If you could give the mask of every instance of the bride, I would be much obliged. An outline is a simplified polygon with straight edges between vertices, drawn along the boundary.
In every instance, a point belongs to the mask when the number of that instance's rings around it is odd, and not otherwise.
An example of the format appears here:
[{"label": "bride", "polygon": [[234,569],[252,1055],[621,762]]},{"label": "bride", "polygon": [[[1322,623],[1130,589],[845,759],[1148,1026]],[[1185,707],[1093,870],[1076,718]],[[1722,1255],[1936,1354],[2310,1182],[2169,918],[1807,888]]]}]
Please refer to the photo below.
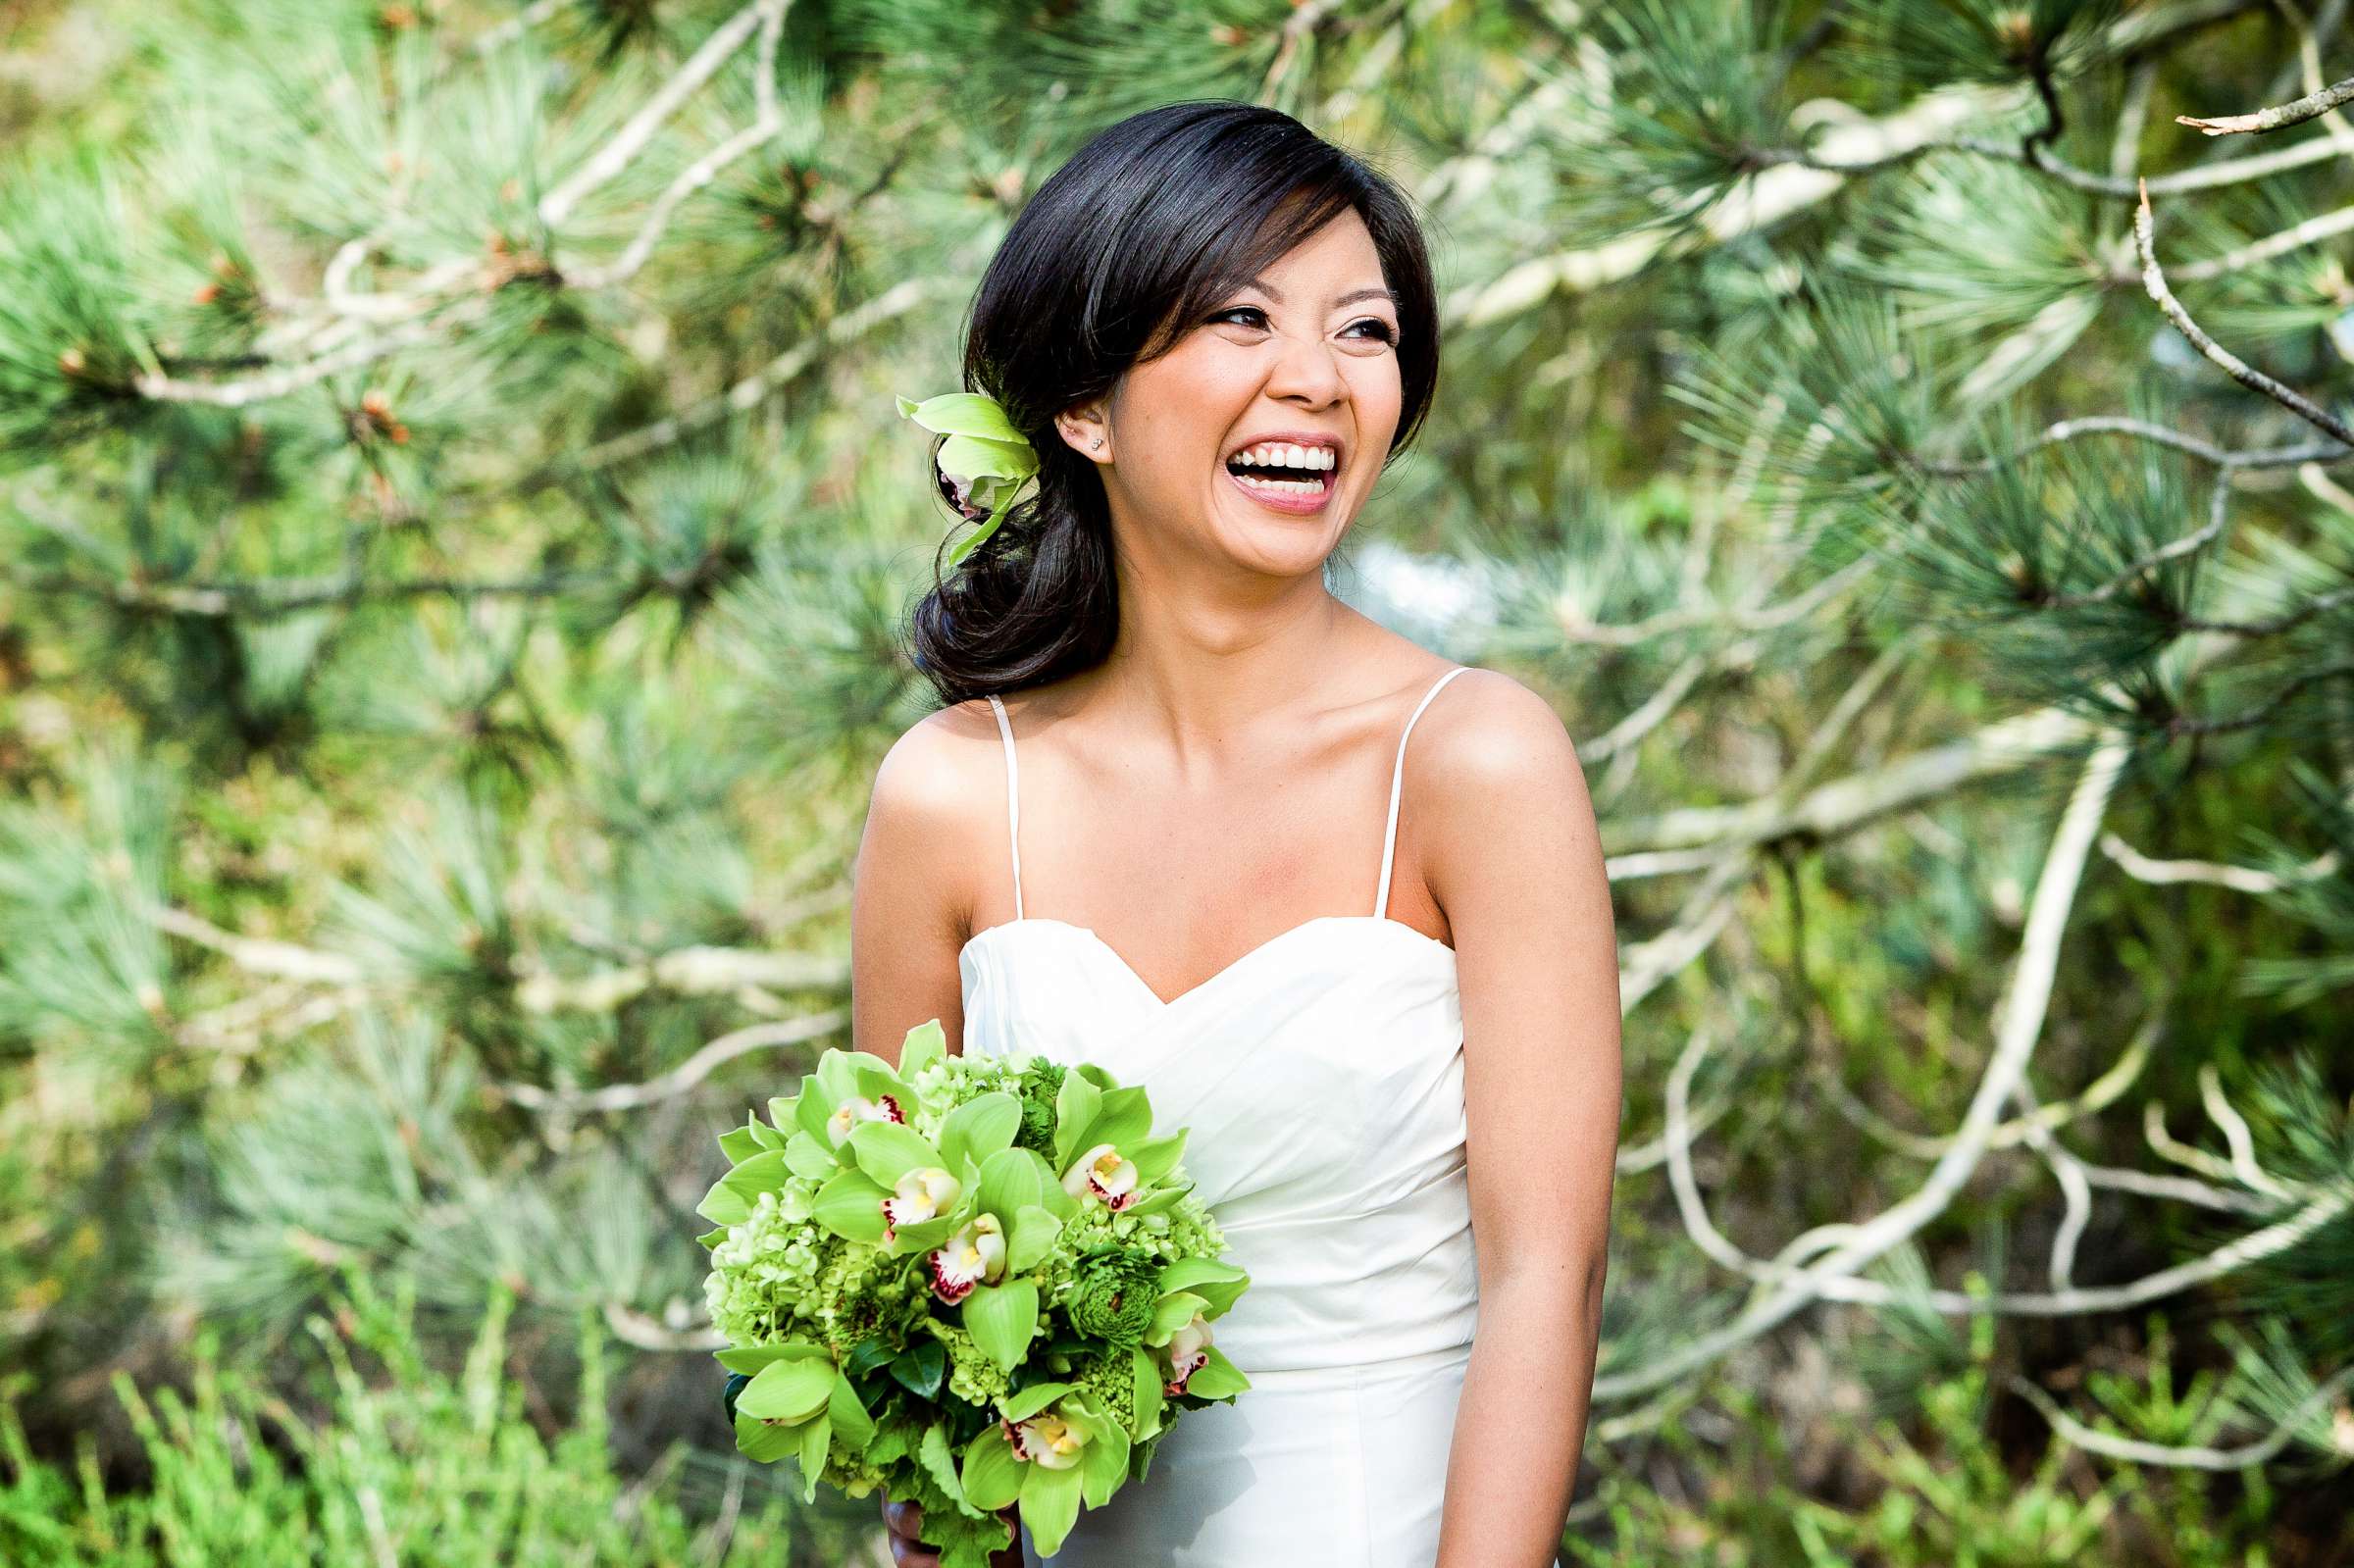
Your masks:
[{"label": "bride", "polygon": [[[1448,665],[1328,592],[1324,563],[1430,405],[1439,358],[1433,282],[1412,209],[1389,180],[1275,110],[1217,100],[1164,105],[1102,129],[1038,190],[1000,244],[973,302],[962,379],[1002,403],[1039,457],[1039,488],[925,596],[912,618],[914,659],[947,704],[905,732],[879,768],[856,865],[853,912],[853,1042],[894,1062],[906,1030],[936,1017],[962,1051],[1089,1060],[1149,1088],[1158,1121],[1192,1128],[1185,1160],[1253,1284],[1215,1332],[1252,1390],[1186,1415],[1162,1441],[1146,1477],[1078,1518],[1057,1568],[1537,1568],[1555,1562],[1589,1410],[1619,1110],[1619,1006],[1612,910],[1593,812],[1570,740],[1549,702],[1501,672]],[[885,1500],[896,1563],[935,1564],[915,1507]],[[1041,1561],[1025,1534],[998,1560],[1018,1568]]]}]

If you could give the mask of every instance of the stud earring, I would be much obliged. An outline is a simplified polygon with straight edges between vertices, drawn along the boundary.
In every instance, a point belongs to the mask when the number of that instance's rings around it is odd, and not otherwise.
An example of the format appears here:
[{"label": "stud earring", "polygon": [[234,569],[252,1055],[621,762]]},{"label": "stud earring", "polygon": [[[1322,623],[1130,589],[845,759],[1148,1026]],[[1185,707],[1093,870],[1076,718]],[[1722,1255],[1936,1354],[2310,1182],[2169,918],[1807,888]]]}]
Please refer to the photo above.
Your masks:
[{"label": "stud earring", "polygon": [[1103,444],[1102,438],[1098,437],[1091,443],[1092,449],[1100,450]]}]

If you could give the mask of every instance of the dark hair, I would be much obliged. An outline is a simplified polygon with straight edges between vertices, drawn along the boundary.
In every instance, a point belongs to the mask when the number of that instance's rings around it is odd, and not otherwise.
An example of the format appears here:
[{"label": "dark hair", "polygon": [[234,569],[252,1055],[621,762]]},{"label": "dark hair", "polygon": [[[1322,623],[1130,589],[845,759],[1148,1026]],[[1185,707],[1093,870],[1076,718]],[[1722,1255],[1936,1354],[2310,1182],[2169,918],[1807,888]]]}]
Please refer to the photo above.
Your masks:
[{"label": "dark hair", "polygon": [[[1366,225],[1400,315],[1401,418],[1385,465],[1418,430],[1435,388],[1439,351],[1434,286],[1422,235],[1408,199],[1387,177],[1279,111],[1240,101],[1201,100],[1169,104],[1123,119],[1094,135],[1035,192],[1004,236],[974,296],[965,343],[963,387],[996,397],[1040,454],[1037,493],[1012,507],[997,531],[944,579],[939,575],[910,617],[913,661],[947,704],[1042,683],[1100,664],[1112,646],[1118,612],[1105,495],[1097,467],[1062,441],[1052,422],[1064,410],[1106,393],[1131,366],[1164,352],[1222,299],[1349,208]],[[1236,214],[1266,214],[1256,226],[1236,222]]]}]

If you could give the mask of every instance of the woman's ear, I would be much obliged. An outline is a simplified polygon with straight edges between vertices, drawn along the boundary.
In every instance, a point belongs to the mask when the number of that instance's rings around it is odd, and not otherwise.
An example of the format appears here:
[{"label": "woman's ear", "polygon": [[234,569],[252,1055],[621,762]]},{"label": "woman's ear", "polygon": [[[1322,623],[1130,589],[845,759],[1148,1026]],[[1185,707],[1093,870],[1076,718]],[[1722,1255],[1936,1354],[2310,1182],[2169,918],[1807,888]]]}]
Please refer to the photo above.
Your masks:
[{"label": "woman's ear", "polygon": [[1090,460],[1101,464],[1111,463],[1113,451],[1106,409],[1100,403],[1076,406],[1058,416],[1055,422],[1057,432],[1068,445]]}]

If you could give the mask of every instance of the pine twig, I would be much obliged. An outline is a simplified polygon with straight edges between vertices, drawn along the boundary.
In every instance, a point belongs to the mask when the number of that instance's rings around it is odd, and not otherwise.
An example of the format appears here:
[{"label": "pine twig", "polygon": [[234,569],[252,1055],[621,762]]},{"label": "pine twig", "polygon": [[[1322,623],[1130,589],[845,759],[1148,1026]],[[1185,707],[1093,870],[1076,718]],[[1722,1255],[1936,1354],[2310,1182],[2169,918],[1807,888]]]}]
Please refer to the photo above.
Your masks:
[{"label": "pine twig", "polygon": [[2269,131],[2316,119],[2354,99],[2354,76],[2350,76],[2293,101],[2247,114],[2209,118],[2176,115],[2175,122],[2198,129],[2209,136]]},{"label": "pine twig", "polygon": [[2202,354],[2245,386],[2275,400],[2349,446],[2354,446],[2354,428],[2288,386],[2240,360],[2202,329],[2174,295],[2157,261],[2152,240],[2153,223],[2146,182],[2142,182],[2133,232],[2141,262],[2144,287],[2168,318]]}]

